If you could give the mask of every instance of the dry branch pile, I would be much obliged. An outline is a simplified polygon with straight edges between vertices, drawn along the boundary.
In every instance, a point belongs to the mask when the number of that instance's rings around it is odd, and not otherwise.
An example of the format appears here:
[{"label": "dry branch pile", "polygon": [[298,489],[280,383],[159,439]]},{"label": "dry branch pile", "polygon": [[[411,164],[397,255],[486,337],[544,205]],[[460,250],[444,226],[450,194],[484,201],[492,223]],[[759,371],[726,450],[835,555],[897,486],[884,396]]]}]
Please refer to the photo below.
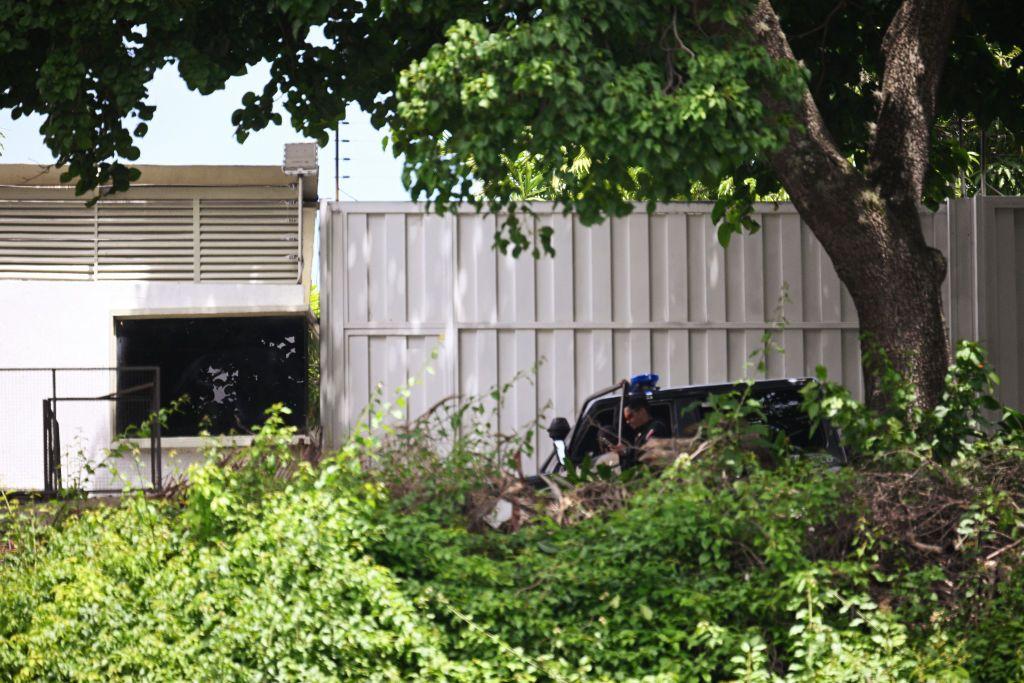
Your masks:
[{"label": "dry branch pile", "polygon": [[[523,479],[507,476],[469,493],[466,509],[470,529],[480,531],[490,527],[512,534],[542,514],[560,526],[568,526],[601,514],[624,507],[631,494],[631,488],[625,482],[597,480],[573,485],[561,477],[543,476],[548,488],[537,490]],[[507,510],[506,514],[495,515],[495,510]]]},{"label": "dry branch pile", "polygon": [[[546,487],[537,490],[520,477],[506,474],[489,481],[469,494],[466,511],[470,529],[483,530],[488,526],[509,533],[517,531],[537,516],[544,516],[560,526],[569,526],[598,515],[622,508],[629,499],[635,486],[628,481],[615,478],[574,483],[555,475],[541,475]],[[694,438],[652,439],[642,450],[640,461],[652,471],[659,472],[674,464],[683,453],[693,460],[707,452],[711,443]]]},{"label": "dry branch pile", "polygon": [[993,587],[1024,559],[1020,525],[1024,522],[1024,459],[1006,453],[983,455],[969,464],[946,466],[929,461],[909,471],[864,470],[857,473],[854,484],[856,501],[870,527],[878,537],[888,539],[892,546],[880,558],[884,566],[891,569],[903,561],[913,568],[938,565],[947,577],[937,589],[951,599],[956,597],[968,575],[981,570]]}]

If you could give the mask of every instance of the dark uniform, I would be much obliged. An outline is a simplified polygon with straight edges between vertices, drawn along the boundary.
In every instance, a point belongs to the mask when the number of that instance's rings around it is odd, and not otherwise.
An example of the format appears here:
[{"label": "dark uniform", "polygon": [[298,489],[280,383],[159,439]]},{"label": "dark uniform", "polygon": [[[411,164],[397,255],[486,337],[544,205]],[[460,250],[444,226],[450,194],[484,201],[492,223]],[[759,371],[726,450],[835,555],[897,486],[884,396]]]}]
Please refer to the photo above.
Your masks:
[{"label": "dark uniform", "polygon": [[638,463],[644,447],[650,439],[671,438],[671,430],[663,423],[653,418],[637,430],[632,443],[625,451],[620,459],[621,468],[624,470],[634,466]]}]

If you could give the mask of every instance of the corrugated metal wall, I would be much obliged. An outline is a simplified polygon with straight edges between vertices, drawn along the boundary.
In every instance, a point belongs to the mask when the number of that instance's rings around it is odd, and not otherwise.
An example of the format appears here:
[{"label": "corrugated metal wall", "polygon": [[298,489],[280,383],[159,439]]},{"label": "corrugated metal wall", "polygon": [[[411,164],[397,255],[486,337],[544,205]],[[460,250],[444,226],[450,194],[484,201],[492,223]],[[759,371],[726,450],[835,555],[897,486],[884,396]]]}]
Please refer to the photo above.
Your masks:
[{"label": "corrugated metal wall", "polygon": [[[823,251],[790,204],[758,206],[759,232],[733,240],[727,250],[719,246],[707,204],[668,204],[589,228],[541,203],[534,206],[539,221],[554,228],[555,258],[504,257],[491,249],[496,217],[465,211],[453,216],[433,216],[416,204],[326,203],[321,213],[323,414],[326,443],[333,448],[356,420],[378,383],[387,396],[425,365],[434,349],[439,352],[423,385],[412,392],[409,412],[415,416],[444,396],[480,394],[541,362],[534,382],[520,381],[498,413],[501,429],[513,429],[541,415],[574,417],[581,400],[592,392],[638,372],[658,371],[663,386],[718,382],[750,376],[785,377],[812,375],[819,364],[859,394],[861,387],[858,330],[853,303]],[[928,241],[949,254],[950,226],[946,209],[924,215]],[[759,372],[753,359],[767,330],[786,351],[767,355],[765,372]]]}]

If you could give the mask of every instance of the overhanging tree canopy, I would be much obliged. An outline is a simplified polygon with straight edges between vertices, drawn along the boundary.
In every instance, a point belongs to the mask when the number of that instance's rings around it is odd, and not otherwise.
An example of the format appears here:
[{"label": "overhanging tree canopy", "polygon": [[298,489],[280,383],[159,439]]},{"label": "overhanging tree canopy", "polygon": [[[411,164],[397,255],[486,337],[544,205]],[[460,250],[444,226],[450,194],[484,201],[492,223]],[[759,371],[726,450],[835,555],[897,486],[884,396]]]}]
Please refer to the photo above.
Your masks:
[{"label": "overhanging tree canopy", "polygon": [[[632,210],[623,192],[652,202],[685,197],[696,182],[711,186],[734,177],[736,190],[718,201],[724,236],[752,225],[746,215],[755,193],[785,189],[830,256],[857,307],[862,327],[918,387],[924,405],[936,403],[949,354],[939,287],[946,271],[943,257],[925,245],[917,213],[921,200],[937,201],[954,191],[958,174],[971,162],[952,122],[965,120],[984,127],[996,120],[1007,135],[1024,131],[1021,31],[1013,2],[937,0],[688,0],[555,0],[439,3],[386,0],[271,0],[262,4],[238,1],[81,0],[75,3],[8,2],[0,3],[0,106],[45,114],[44,139],[84,192],[103,182],[123,189],[133,176],[120,162],[133,160],[154,108],[146,102],[146,84],[156,69],[174,60],[189,86],[208,94],[261,59],[271,62],[271,76],[262,92],[247,94],[233,118],[240,138],[280,119],[273,106],[280,100],[297,129],[323,141],[352,101],[371,113],[376,126],[391,126],[395,152],[406,155],[405,180],[415,195],[433,197],[441,208],[457,200],[478,201],[470,177],[488,179],[485,201],[508,209],[514,195],[503,159],[527,150],[558,179],[555,199],[592,221]],[[498,244],[522,250],[530,238],[512,224],[497,235]],[[592,164],[585,175],[563,172],[584,149]],[[322,26],[328,45],[310,42],[311,26]],[[877,396],[868,372],[869,397]]]}]

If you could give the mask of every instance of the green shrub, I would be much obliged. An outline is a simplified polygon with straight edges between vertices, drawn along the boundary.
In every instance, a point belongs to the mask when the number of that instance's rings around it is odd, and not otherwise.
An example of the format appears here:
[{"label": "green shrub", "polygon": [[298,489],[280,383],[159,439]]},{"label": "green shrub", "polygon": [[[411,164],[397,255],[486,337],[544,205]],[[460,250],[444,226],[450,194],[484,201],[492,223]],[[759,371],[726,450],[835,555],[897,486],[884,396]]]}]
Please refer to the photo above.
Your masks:
[{"label": "green shrub", "polygon": [[[514,534],[469,532],[464,511],[474,489],[507,474],[522,446],[493,436],[485,409],[454,407],[407,429],[384,429],[392,405],[375,410],[342,451],[314,468],[292,466],[287,446],[291,433],[273,413],[240,459],[217,458],[190,471],[191,486],[180,501],[127,496],[119,506],[86,511],[49,526],[23,509],[0,508],[0,542],[16,549],[0,555],[0,680],[451,681],[892,681],[1019,680],[1024,677],[1024,584],[1019,575],[1023,466],[1012,412],[990,419],[970,353],[961,349],[943,412],[873,415],[828,384],[814,392],[819,415],[840,424],[862,457],[856,468],[835,469],[813,459],[792,457],[785,443],[758,426],[758,408],[741,393],[719,398],[703,432],[715,446],[678,462],[661,476],[638,476],[625,507],[564,527],[540,516]],[[767,460],[749,452],[751,443],[772,452]]]},{"label": "green shrub", "polygon": [[884,393],[890,400],[884,412],[875,412],[852,398],[847,388],[828,382],[824,367],[818,367],[819,384],[809,384],[804,387],[805,408],[812,419],[829,421],[842,432],[846,445],[857,453],[873,458],[886,458],[891,465],[896,462],[917,463],[922,457],[948,462],[956,458],[969,458],[981,451],[1020,447],[1024,436],[1024,416],[1014,409],[1002,406],[994,396],[999,379],[988,366],[984,350],[974,342],[960,342],[945,381],[945,389],[941,403],[929,411],[922,410],[916,403],[916,394],[895,371],[885,358],[877,357],[872,362],[881,368],[880,381]]}]

